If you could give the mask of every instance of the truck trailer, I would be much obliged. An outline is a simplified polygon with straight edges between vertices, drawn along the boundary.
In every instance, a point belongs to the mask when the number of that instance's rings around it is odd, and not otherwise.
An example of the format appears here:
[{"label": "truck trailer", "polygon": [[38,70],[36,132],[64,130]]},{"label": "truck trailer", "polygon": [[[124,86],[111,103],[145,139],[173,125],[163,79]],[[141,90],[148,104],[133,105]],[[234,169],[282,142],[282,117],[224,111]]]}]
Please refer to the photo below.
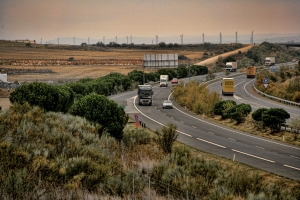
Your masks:
[{"label": "truck trailer", "polygon": [[221,85],[222,87],[222,95],[234,95],[234,79],[232,78],[223,78]]},{"label": "truck trailer", "polygon": [[246,70],[246,74],[247,78],[255,78],[256,74],[256,67],[254,66],[248,66]]},{"label": "truck trailer", "polygon": [[152,86],[150,85],[138,85],[138,98],[137,98],[139,106],[140,105],[150,105],[151,107],[152,103],[152,99],[153,93]]},{"label": "truck trailer", "polygon": [[266,57],[265,60],[265,66],[271,66],[275,65],[275,57]]},{"label": "truck trailer", "polygon": [[226,62],[225,69],[226,71],[235,72],[236,72],[237,68],[237,62]]},{"label": "truck trailer", "polygon": [[160,75],[160,87],[168,87],[168,75]]}]

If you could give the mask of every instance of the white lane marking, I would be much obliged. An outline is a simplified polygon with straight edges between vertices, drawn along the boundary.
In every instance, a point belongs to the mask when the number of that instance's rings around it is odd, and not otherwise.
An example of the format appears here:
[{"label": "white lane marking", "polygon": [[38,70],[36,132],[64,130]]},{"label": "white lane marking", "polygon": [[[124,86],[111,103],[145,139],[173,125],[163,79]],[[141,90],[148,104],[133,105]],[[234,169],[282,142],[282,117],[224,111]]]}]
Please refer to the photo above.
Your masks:
[{"label": "white lane marking", "polygon": [[282,165],[286,167],[287,167],[298,170],[300,171],[300,168],[297,168],[292,166],[286,165]]},{"label": "white lane marking", "polygon": [[256,158],[270,162],[275,163],[275,161],[274,161],[260,157],[250,154],[240,151],[234,149],[230,149],[233,151],[246,155]]},{"label": "white lane marking", "polygon": [[185,123],[182,121],[180,121],[180,123]]},{"label": "white lane marking", "polygon": [[[168,127],[163,124],[149,117],[142,112],[137,108],[135,104],[135,99],[136,101],[137,96],[135,96],[133,102],[133,104],[136,110],[140,113],[145,117],[162,126],[166,127]],[[188,134],[178,130],[175,130],[178,132],[182,134],[187,136],[192,137],[192,136]]]},{"label": "white lane marking", "polygon": [[209,142],[209,141],[198,138],[195,139],[197,139],[204,142],[217,146],[222,148],[226,148],[226,147],[212,142]]},{"label": "white lane marking", "polygon": [[254,146],[261,149],[265,149],[265,148],[258,146]]},{"label": "white lane marking", "polygon": [[193,126],[192,127],[196,129],[198,127]]},{"label": "white lane marking", "polygon": [[229,138],[229,140],[236,141],[235,139]]},{"label": "white lane marking", "polygon": [[173,119],[175,118],[171,117],[169,117]]},{"label": "white lane marking", "polygon": [[300,159],[299,157],[294,156],[291,155],[289,156],[297,159]]},{"label": "white lane marking", "polygon": [[221,129],[236,133],[240,135],[246,136],[252,138],[267,142],[275,144],[286,147],[298,150],[300,150],[300,148],[295,147],[293,146],[289,146],[284,144],[278,143],[274,141],[269,140],[261,138],[251,135],[246,134],[233,130],[219,126],[206,121],[202,120],[198,118],[188,114],[180,110],[176,107],[173,104],[173,108],[174,108],[180,112],[188,116],[204,123],[208,124],[212,126],[217,127]]},{"label": "white lane marking", "polygon": [[[266,108],[270,108],[263,105],[252,102],[244,99],[236,95],[233,95],[233,97],[242,103],[246,103],[247,105],[247,103],[251,105],[250,106],[258,109],[258,108],[262,107]],[[261,107],[254,106],[255,105],[257,105]],[[254,105],[252,105],[253,103]]]},{"label": "white lane marking", "polygon": [[208,133],[213,134],[215,133],[209,131]]},{"label": "white lane marking", "polygon": [[242,83],[246,82],[247,81],[243,81],[239,83],[234,86],[235,87],[236,87]]}]

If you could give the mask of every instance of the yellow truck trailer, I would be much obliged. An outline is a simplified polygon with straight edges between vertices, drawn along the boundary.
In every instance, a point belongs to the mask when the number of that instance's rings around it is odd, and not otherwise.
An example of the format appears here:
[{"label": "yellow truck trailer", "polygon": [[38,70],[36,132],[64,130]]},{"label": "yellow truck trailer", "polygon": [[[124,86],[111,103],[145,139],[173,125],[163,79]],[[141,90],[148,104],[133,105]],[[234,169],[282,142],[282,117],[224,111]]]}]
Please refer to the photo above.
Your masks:
[{"label": "yellow truck trailer", "polygon": [[234,79],[232,78],[223,78],[221,85],[222,87],[222,95],[234,95]]},{"label": "yellow truck trailer", "polygon": [[247,78],[255,78],[256,72],[256,67],[254,66],[249,66],[248,68],[247,66],[246,73]]}]

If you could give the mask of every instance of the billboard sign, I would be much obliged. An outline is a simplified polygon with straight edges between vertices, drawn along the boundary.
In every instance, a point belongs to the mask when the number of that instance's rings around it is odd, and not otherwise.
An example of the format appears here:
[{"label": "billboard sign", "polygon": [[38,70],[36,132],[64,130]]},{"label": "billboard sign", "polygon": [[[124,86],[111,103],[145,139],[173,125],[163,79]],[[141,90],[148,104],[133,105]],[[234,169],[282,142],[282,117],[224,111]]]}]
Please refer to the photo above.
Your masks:
[{"label": "billboard sign", "polygon": [[144,57],[144,68],[177,68],[178,66],[178,54],[145,54]]}]

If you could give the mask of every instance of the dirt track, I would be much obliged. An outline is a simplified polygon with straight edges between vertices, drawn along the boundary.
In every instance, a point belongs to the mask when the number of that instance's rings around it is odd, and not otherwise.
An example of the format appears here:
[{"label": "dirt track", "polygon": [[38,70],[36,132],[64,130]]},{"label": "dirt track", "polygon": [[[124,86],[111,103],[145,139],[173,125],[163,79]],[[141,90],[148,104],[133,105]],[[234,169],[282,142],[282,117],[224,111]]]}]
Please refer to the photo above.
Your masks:
[{"label": "dirt track", "polygon": [[195,64],[195,65],[199,65],[203,66],[214,63],[217,61],[220,56],[224,57],[222,58],[227,57],[231,55],[238,54],[239,51],[243,53],[244,52],[246,52],[253,47],[253,45],[249,45],[249,46],[239,49],[238,49],[234,51],[229,52],[216,56],[215,56],[211,58],[209,58],[203,61],[196,63]]}]

